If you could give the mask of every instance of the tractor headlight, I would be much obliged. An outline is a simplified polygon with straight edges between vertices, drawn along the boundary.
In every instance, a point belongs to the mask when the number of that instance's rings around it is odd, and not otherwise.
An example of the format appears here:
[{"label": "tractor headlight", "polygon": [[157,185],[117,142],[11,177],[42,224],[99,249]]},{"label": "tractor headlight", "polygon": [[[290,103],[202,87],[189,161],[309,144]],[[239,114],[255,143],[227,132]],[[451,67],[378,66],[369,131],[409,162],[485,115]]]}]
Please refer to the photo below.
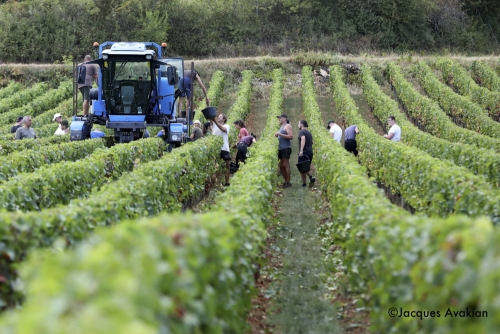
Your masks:
[{"label": "tractor headlight", "polygon": [[103,54],[102,57],[105,61],[106,60],[108,59],[108,55],[107,54]]},{"label": "tractor headlight", "polygon": [[152,59],[152,55],[150,54],[148,54],[145,56],[147,60],[151,60]]}]

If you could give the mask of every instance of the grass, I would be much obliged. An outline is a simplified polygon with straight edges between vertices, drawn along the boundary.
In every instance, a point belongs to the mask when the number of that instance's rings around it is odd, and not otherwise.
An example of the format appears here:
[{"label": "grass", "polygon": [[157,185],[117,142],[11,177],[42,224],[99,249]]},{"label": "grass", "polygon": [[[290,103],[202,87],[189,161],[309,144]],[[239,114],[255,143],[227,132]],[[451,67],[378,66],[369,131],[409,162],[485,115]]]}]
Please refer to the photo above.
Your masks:
[{"label": "grass", "polygon": [[[270,322],[276,326],[276,331],[282,333],[336,333],[340,331],[337,319],[337,313],[329,298],[325,298],[328,292],[321,276],[329,274],[324,265],[320,239],[316,231],[319,225],[318,204],[320,200],[319,195],[310,189],[300,187],[301,183],[300,175],[295,166],[297,159],[297,139],[294,139],[290,164],[292,172],[292,187],[277,191],[278,199],[276,214],[279,221],[275,226],[271,238],[275,240],[271,247],[281,259],[282,267],[277,274],[278,280],[274,282],[269,291],[270,296],[277,292],[270,308],[274,311],[270,318]],[[297,123],[301,118],[301,111],[302,101],[300,97],[285,99],[284,109],[294,129],[294,136],[298,135]]]}]

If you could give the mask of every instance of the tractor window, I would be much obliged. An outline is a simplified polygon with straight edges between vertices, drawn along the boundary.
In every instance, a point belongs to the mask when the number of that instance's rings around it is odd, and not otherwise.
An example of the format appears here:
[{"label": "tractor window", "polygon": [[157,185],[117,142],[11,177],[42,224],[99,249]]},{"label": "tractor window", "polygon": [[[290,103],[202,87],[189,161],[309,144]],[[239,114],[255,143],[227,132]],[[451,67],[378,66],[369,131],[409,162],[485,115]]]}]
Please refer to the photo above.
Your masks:
[{"label": "tractor window", "polygon": [[116,61],[108,60],[106,66],[103,67],[103,96],[110,114],[147,114],[152,90],[152,84],[150,68],[150,61]]},{"label": "tractor window", "polygon": [[139,80],[140,78],[143,80],[150,80],[150,62],[116,62],[116,67],[115,80]]},{"label": "tractor window", "polygon": [[[160,65],[160,69],[162,73],[162,76],[167,76],[167,68],[172,67],[174,68],[180,81],[183,77],[184,72],[183,69],[183,59],[181,58],[159,58],[161,59],[157,59],[166,65]],[[173,87],[178,88],[178,86],[179,80]]]}]

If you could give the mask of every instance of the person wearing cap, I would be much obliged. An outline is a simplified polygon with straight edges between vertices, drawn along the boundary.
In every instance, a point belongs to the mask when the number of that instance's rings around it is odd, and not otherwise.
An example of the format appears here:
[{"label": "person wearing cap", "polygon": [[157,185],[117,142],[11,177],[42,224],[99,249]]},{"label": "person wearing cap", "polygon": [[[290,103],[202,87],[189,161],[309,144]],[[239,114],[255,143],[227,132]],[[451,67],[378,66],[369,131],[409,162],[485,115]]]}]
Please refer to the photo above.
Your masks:
[{"label": "person wearing cap", "polygon": [[15,136],[15,140],[30,139],[36,139],[36,135],[34,130],[31,126],[32,121],[31,116],[24,116],[22,122],[22,127],[18,128],[16,131]]},{"label": "person wearing cap", "polygon": [[22,122],[23,118],[22,116],[18,116],[16,122],[14,126],[12,126],[11,131],[11,133],[16,133],[17,129],[21,127],[22,126]]},{"label": "person wearing cap", "polygon": [[278,118],[281,126],[279,131],[274,134],[278,139],[278,158],[280,159],[279,166],[281,173],[283,176],[285,181],[282,186],[284,188],[291,187],[290,178],[290,170],[289,159],[292,153],[291,142],[293,138],[293,130],[291,125],[287,121],[288,119],[286,114],[282,114],[276,118]]},{"label": "person wearing cap", "polygon": [[60,113],[56,113],[53,117],[53,122],[55,122],[59,123],[58,129],[56,130],[60,130],[61,129],[62,115]]},{"label": "person wearing cap", "polygon": [[69,124],[68,120],[62,120],[59,126],[59,128],[55,131],[54,135],[64,135],[68,133],[69,131]]},{"label": "person wearing cap", "polygon": [[327,128],[328,128],[330,133],[334,140],[335,140],[340,143],[341,141],[342,135],[342,131],[341,127],[337,124],[336,124],[334,120],[332,120],[328,122],[328,124]]},{"label": "person wearing cap", "polygon": [[203,133],[201,127],[201,123],[199,120],[195,120],[193,123],[193,130],[191,136],[190,134],[190,138],[194,141],[198,140],[199,138],[203,137]]}]

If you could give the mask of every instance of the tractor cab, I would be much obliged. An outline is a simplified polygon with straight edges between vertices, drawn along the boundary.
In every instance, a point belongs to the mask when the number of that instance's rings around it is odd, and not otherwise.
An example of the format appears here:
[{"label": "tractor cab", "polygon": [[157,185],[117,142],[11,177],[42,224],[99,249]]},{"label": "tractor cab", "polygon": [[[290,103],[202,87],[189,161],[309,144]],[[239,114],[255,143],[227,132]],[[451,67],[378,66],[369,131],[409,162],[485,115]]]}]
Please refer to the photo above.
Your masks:
[{"label": "tractor cab", "polygon": [[[177,98],[184,87],[179,87],[184,71],[184,63],[182,58],[161,58],[163,46],[153,43],[106,42],[99,46],[99,59],[84,64],[98,67],[98,88],[91,89],[90,95],[91,105],[91,112],[87,115],[74,116],[71,128],[71,140],[78,140],[90,138],[90,130],[93,124],[100,124],[114,130],[114,135],[116,142],[121,143],[142,138],[148,126],[165,128],[165,141],[178,147],[187,136],[188,126],[192,120],[177,116],[176,103]],[[79,95],[75,88],[75,96]]]}]

